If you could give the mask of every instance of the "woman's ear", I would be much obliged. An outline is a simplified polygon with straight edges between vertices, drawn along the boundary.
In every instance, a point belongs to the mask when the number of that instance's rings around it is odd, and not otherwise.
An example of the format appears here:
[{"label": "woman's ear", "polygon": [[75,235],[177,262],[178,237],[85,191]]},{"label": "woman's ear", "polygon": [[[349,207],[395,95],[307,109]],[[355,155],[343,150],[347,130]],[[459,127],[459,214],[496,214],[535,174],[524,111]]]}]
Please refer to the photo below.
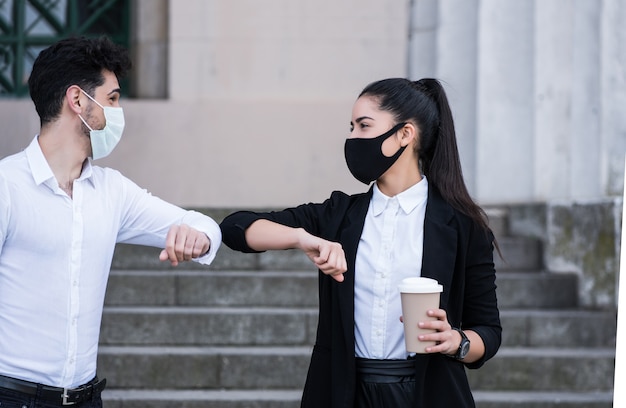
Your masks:
[{"label": "woman's ear", "polygon": [[77,85],[72,85],[66,90],[65,99],[67,103],[69,109],[78,114],[82,114],[82,109],[81,100],[82,92]]},{"label": "woman's ear", "polygon": [[418,142],[418,129],[412,123],[408,122],[399,132],[400,136],[400,142],[403,147],[408,145],[412,143],[413,141]]}]

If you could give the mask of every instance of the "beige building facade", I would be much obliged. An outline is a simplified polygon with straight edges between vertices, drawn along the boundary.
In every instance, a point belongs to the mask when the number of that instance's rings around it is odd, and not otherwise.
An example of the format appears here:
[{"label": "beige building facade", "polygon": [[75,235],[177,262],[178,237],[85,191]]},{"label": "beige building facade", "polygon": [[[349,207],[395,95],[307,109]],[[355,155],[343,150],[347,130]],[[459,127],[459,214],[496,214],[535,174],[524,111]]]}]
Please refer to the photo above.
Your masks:
[{"label": "beige building facade", "polygon": [[[536,1],[462,0],[176,0],[136,0],[133,14],[134,98],[123,101],[128,124],[124,139],[112,155],[99,164],[115,167],[158,196],[187,207],[279,207],[324,199],[334,189],[356,192],[367,188],[351,178],[343,159],[343,142],[348,133],[352,103],[362,88],[371,81],[387,77],[437,77],[444,81],[453,108],[465,175],[471,192],[481,204],[601,199],[621,195],[626,134],[625,28],[626,6],[621,0]],[[1,99],[0,106],[1,133],[0,156],[23,149],[37,131],[38,122],[30,100]]]}]

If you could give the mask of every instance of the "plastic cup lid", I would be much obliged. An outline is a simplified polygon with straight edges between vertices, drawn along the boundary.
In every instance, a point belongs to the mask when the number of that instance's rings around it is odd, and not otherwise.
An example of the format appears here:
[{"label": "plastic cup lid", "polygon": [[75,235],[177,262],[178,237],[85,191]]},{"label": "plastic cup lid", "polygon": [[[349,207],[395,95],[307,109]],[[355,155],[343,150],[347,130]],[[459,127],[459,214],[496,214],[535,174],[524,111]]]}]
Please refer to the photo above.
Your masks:
[{"label": "plastic cup lid", "polygon": [[441,285],[434,279],[422,277],[410,277],[402,280],[398,287],[401,293],[434,293],[443,291],[443,286]]}]

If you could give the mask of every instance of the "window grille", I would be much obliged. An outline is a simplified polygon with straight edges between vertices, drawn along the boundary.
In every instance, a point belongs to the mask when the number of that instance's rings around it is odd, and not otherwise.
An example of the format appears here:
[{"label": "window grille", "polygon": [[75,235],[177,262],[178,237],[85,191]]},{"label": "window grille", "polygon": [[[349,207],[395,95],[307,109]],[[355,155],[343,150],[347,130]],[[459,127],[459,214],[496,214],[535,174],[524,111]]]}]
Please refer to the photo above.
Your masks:
[{"label": "window grille", "polygon": [[71,36],[97,37],[105,34],[115,42],[128,48],[130,43],[130,0],[0,0],[0,97],[22,97],[28,95],[27,81],[35,59],[41,50],[61,39]]}]

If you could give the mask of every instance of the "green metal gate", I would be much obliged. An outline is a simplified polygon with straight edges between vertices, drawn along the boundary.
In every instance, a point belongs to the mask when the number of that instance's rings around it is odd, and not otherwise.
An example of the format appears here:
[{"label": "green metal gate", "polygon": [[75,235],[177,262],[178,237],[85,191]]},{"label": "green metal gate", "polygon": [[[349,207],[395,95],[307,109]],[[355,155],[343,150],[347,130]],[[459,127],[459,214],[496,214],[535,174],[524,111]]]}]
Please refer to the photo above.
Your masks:
[{"label": "green metal gate", "polygon": [[129,48],[130,10],[130,0],[0,0],[0,97],[28,96],[27,80],[33,63],[40,51],[58,40],[70,36],[79,36],[96,37],[105,34],[117,43]]}]

